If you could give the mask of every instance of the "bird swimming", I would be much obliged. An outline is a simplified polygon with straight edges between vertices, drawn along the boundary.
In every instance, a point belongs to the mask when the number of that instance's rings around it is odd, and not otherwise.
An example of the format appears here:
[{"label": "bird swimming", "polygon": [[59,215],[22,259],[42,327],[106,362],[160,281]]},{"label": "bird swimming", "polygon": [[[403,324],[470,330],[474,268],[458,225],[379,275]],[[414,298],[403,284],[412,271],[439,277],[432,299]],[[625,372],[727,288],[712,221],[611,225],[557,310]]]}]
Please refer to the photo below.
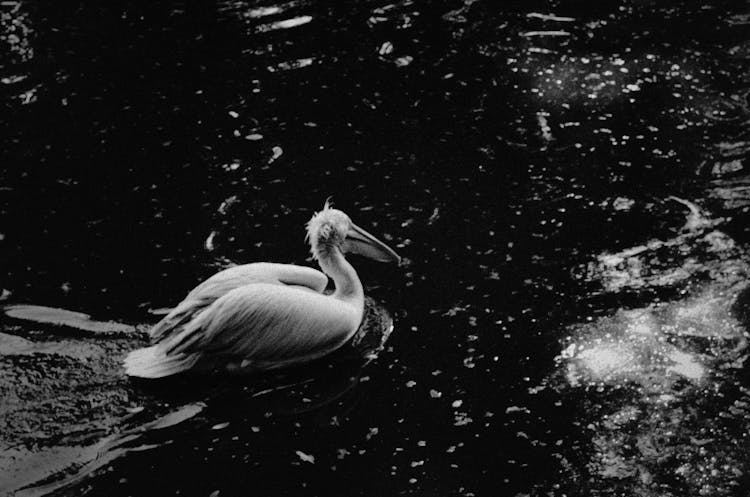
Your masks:
[{"label": "bird swimming", "polygon": [[[345,254],[358,254],[380,262],[400,262],[400,257],[388,246],[352,222],[348,215],[326,202],[322,210],[314,214],[306,226],[311,253],[323,271],[297,265],[260,262],[231,267],[215,274],[192,290],[183,301],[149,331],[153,345],[130,352],[124,362],[126,374],[134,377],[161,378],[189,371],[213,371],[248,372],[274,369],[305,363],[324,356],[338,349],[354,335],[363,319],[365,297],[362,284],[355,270],[347,260]],[[330,276],[336,289],[330,294],[324,293]]]}]

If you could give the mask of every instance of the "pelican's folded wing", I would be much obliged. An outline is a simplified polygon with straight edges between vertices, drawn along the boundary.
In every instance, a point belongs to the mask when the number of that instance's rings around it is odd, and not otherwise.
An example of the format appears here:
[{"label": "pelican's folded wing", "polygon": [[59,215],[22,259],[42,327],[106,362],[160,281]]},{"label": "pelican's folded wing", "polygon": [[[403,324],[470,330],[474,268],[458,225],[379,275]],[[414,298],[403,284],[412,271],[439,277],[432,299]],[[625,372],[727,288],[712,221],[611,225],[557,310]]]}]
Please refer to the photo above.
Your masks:
[{"label": "pelican's folded wing", "polygon": [[331,352],[345,343],[356,331],[362,316],[361,309],[332,297],[294,288],[269,284],[252,284],[235,289],[218,299],[186,325],[183,331],[164,343],[166,354],[191,353],[201,353],[204,357],[227,358],[240,361],[246,366],[267,369],[315,359]]},{"label": "pelican's folded wing", "polygon": [[288,264],[264,263],[253,263],[229,268],[217,273],[193,289],[182,302],[150,330],[149,334],[152,340],[157,342],[182,331],[185,324],[189,323],[192,319],[222,296],[235,289],[248,285],[261,283],[299,287],[319,293],[324,291],[328,282],[327,276],[323,273],[312,268]]}]

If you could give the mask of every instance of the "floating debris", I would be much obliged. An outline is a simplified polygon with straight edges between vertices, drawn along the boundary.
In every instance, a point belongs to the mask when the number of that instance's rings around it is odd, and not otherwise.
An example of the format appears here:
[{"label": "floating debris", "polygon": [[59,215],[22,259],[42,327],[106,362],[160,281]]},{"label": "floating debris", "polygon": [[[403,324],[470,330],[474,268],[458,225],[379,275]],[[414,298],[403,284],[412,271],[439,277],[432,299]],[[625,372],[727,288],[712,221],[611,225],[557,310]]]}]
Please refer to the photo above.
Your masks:
[{"label": "floating debris", "polygon": [[305,453],[301,451],[297,450],[298,451],[295,451],[296,455],[300,458],[301,461],[313,464],[315,463],[315,457],[311,455]]},{"label": "floating debris", "polygon": [[378,54],[382,56],[391,54],[394,50],[394,45],[390,42],[385,42],[379,47],[378,52]]},{"label": "floating debris", "polygon": [[547,119],[548,113],[541,111],[537,113],[537,119],[539,126],[541,135],[544,140],[548,142],[553,140],[553,137],[551,133],[551,129],[548,123]]},{"label": "floating debris", "polygon": [[310,66],[314,63],[315,59],[312,57],[307,57],[289,61],[282,62],[274,66],[268,66],[267,69],[270,72],[282,71],[299,69]]},{"label": "floating debris", "polygon": [[630,210],[635,203],[635,201],[631,199],[624,197],[618,197],[612,202],[612,207],[617,211],[626,211]]},{"label": "floating debris", "polygon": [[217,234],[217,231],[213,230],[206,239],[204,243],[204,247],[206,251],[212,252],[215,248],[214,243],[214,239]]},{"label": "floating debris", "polygon": [[267,24],[260,25],[256,27],[256,32],[265,32],[282,29],[288,29],[293,28],[307,24],[313,20],[312,16],[307,15],[279,21]]},{"label": "floating debris", "polygon": [[565,17],[557,16],[553,14],[544,14],[534,12],[527,14],[527,18],[537,18],[545,21],[564,22],[572,22],[577,19],[570,17]]},{"label": "floating debris", "polygon": [[268,164],[272,163],[277,160],[277,159],[283,155],[283,149],[279,146],[274,146],[272,149],[272,157],[269,159]]},{"label": "floating debris", "polygon": [[[243,14],[249,18],[257,18],[269,16],[278,14],[286,10],[280,6],[271,6],[267,7],[265,6],[252,8]],[[292,4],[286,4],[289,5],[294,5]]]},{"label": "floating debris", "polygon": [[570,36],[571,34],[566,31],[557,30],[559,31],[531,31],[525,32],[520,34],[520,36],[527,37],[543,37],[547,36],[554,37]]},{"label": "floating debris", "polygon": [[410,64],[415,59],[411,56],[407,55],[408,56],[403,56],[396,59],[395,59],[394,63],[399,67],[404,67]]}]

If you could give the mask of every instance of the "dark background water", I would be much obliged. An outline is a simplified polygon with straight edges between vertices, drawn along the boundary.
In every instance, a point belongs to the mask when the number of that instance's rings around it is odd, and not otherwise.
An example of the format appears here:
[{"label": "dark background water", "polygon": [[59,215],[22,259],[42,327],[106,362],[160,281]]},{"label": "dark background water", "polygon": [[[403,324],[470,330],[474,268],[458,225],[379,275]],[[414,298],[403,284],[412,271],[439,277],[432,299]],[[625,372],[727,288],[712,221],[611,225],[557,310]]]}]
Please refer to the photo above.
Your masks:
[{"label": "dark background water", "polygon": [[[276,261],[308,264],[303,224],[328,196],[362,226],[387,240],[407,261],[399,268],[355,261],[368,293],[392,312],[397,326],[386,351],[363,371],[368,379],[335,404],[297,414],[276,410],[271,401],[230,398],[208,404],[201,422],[170,432],[155,450],[129,454],[69,492],[105,495],[247,495],[611,495],[631,488],[622,474],[610,480],[591,469],[592,437],[587,431],[585,391],[534,390],[554,376],[564,328],[628,307],[676,297],[682,286],[646,286],[633,292],[606,292],[580,269],[601,254],[676,235],[684,221],[685,207],[667,197],[687,198],[732,219],[722,228],[741,244],[747,240],[745,213],[750,36],[750,10],[745,2],[628,2],[536,1],[496,3],[466,0],[338,3],[295,1],[275,5],[250,2],[3,2],[0,8],[0,135],[1,283],[10,300],[79,310],[103,319],[138,323],[153,320],[146,310],[173,305],[195,284],[229,262]],[[697,495],[701,485],[657,479],[643,487],[654,495]],[[728,474],[712,496],[742,492],[742,478]],[[314,464],[301,460],[296,451],[315,456]],[[228,421],[227,429],[210,430],[211,424]],[[572,20],[539,17],[552,12]]]}]

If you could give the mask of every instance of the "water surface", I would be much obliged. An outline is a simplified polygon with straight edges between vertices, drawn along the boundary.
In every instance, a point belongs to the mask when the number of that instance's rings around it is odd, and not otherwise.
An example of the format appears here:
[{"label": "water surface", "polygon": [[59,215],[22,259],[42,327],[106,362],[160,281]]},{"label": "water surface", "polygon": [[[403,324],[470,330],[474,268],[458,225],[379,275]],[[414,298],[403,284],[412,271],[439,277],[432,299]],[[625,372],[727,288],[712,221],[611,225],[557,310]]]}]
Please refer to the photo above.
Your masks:
[{"label": "water surface", "polygon": [[[7,305],[30,304],[85,313],[92,321],[134,325],[133,334],[115,337],[5,318],[0,365],[16,375],[1,390],[15,408],[2,411],[4,461],[30,453],[48,462],[38,474],[54,476],[26,491],[70,495],[401,495],[713,495],[742,495],[748,487],[748,396],[745,357],[748,180],[748,6],[736,3],[531,1],[496,4],[480,0],[352,4],[225,2],[48,2],[40,0],[0,4],[0,134],[0,245],[2,298]],[[359,224],[388,241],[406,260],[401,268],[355,260],[367,292],[394,316],[395,330],[377,359],[361,367],[322,365],[320,370],[214,385],[188,384],[170,391],[129,382],[118,369],[121,355],[142,343],[141,332],[202,279],[231,263],[271,260],[309,265],[302,226],[329,196]],[[58,382],[54,403],[40,407],[21,395],[25,383],[50,393],[45,376]],[[47,419],[49,430],[18,421]]]}]

